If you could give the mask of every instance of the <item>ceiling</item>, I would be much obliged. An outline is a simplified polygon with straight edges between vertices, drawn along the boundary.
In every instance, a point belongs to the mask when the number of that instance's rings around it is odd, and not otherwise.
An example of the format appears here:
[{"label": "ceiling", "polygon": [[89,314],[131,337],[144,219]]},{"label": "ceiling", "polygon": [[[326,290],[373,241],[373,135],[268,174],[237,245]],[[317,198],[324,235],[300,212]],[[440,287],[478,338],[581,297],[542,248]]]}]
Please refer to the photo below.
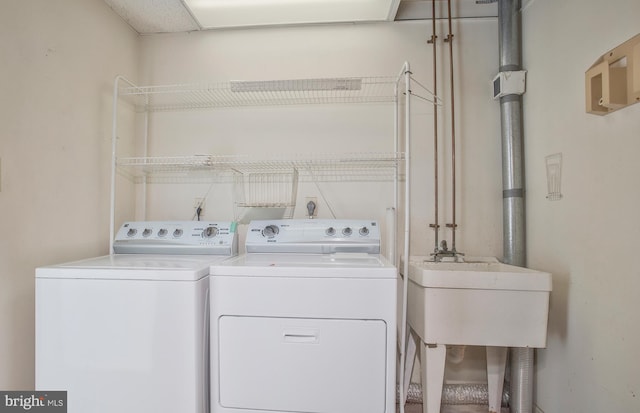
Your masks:
[{"label": "ceiling", "polygon": [[[104,0],[109,6],[139,34],[145,34],[187,32],[205,30],[193,16],[191,12],[185,5],[185,0]],[[497,16],[497,4],[491,0],[452,0],[452,18],[461,18],[493,17]],[[430,19],[432,14],[432,0],[401,0],[394,21]],[[436,6],[436,18],[447,18],[447,0],[435,0]]]}]

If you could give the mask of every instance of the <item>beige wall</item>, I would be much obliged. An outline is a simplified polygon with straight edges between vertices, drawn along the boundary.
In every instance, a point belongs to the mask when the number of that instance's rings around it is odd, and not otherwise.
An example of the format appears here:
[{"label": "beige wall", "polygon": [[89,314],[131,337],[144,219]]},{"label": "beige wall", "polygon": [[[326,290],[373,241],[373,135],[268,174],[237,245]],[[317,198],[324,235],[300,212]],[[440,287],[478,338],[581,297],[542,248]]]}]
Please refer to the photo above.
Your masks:
[{"label": "beige wall", "polygon": [[0,54],[2,58],[0,88],[0,311],[0,390],[32,389],[34,385],[34,270],[37,266],[108,253],[108,233],[112,81],[119,72],[136,75],[138,36],[100,0],[6,0],[0,6]]},{"label": "beige wall", "polygon": [[[640,105],[636,104],[603,117],[585,113],[584,92],[584,72],[604,53],[640,32],[640,3],[636,0],[569,0],[565,1],[533,0],[525,4],[523,16],[524,66],[528,71],[528,90],[524,99],[524,112],[527,180],[528,265],[553,273],[554,290],[551,299],[548,349],[537,351],[537,405],[546,413],[583,412],[640,412],[640,376],[638,372],[640,326],[640,271],[635,261],[640,233],[638,178],[640,174]],[[545,156],[562,152],[562,201],[546,201]]]}]

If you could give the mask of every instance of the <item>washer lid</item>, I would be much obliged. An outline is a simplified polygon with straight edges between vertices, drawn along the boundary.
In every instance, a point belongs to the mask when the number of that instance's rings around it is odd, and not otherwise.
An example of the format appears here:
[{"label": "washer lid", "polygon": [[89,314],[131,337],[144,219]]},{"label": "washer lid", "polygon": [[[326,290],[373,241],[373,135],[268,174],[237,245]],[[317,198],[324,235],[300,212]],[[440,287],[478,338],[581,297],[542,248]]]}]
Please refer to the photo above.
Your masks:
[{"label": "washer lid", "polygon": [[225,256],[180,255],[137,254],[115,254],[51,266],[36,268],[36,278],[85,279],[126,280],[138,280],[193,281],[204,277],[208,274],[210,265],[229,258]]},{"label": "washer lid", "polygon": [[328,278],[397,278],[397,270],[386,258],[377,254],[355,253],[313,254],[252,253],[239,256],[211,266],[210,275],[215,276],[285,277]]}]

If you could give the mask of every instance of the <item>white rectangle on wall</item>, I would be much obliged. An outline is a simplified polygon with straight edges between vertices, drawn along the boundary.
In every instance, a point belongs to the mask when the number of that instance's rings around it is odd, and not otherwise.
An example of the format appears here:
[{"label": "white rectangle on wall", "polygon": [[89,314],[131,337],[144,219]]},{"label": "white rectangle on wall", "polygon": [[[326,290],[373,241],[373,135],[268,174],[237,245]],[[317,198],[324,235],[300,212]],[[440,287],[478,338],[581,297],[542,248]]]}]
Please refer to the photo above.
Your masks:
[{"label": "white rectangle on wall", "polygon": [[553,202],[562,199],[561,188],[562,157],[562,153],[555,153],[557,154],[548,155],[545,159],[546,163],[547,185],[547,194],[546,198]]}]

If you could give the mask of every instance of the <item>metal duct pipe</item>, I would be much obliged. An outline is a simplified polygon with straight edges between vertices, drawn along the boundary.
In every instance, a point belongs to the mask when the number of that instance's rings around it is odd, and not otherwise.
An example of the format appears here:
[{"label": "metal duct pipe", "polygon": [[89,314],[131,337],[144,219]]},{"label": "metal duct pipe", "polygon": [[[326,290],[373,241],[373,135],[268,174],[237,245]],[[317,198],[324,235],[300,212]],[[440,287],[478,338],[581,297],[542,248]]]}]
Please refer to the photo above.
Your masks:
[{"label": "metal duct pipe", "polygon": [[[443,387],[441,404],[445,405],[488,405],[488,388],[487,384],[445,384]],[[406,395],[406,403],[422,404],[423,400],[422,387],[420,383],[411,383],[408,387],[408,391]],[[502,400],[502,405],[506,407],[509,403],[509,394],[507,389],[503,389]]]},{"label": "metal duct pipe", "polygon": [[[523,267],[526,263],[525,248],[524,182],[524,174],[522,126],[522,96],[515,94],[510,94],[500,98],[500,113],[502,132],[502,158],[503,242],[504,259],[505,263]],[[500,0],[498,4],[498,19],[500,30],[500,72],[521,70],[520,61],[520,0]]]},{"label": "metal duct pipe", "polygon": [[[505,263],[520,266],[526,266],[524,162],[523,127],[522,120],[522,96],[515,94],[500,97],[502,141],[503,216],[503,254]],[[521,0],[498,0],[500,72],[521,70],[521,22],[520,18]],[[511,412],[516,413],[531,413],[533,406],[532,396],[533,392],[533,348],[513,348],[511,352]]]},{"label": "metal duct pipe", "polygon": [[[500,98],[502,142],[503,215],[503,250],[505,263],[513,265],[522,266],[526,265],[525,242],[524,201],[524,181],[522,107],[522,99],[520,95],[510,94]],[[500,71],[521,71],[520,20],[519,16],[520,0],[499,0],[499,35]]]}]

